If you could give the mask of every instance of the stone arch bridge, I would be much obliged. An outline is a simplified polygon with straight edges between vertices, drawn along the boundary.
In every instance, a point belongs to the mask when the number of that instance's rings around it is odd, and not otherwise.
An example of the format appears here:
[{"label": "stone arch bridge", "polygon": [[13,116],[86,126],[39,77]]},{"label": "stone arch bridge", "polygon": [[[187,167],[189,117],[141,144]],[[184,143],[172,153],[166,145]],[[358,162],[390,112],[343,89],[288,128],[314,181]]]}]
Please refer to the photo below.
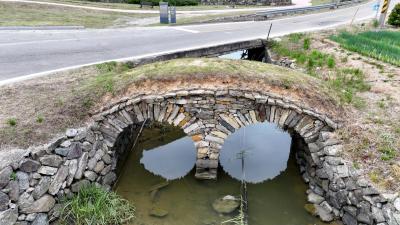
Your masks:
[{"label": "stone arch bridge", "polygon": [[[91,183],[111,188],[117,180],[118,168],[131,148],[138,133],[145,122],[150,121],[166,122],[182,128],[187,135],[191,136],[197,149],[196,177],[202,179],[216,179],[219,153],[225,139],[236,130],[249,124],[267,121],[274,123],[301,139],[305,147],[295,152],[303,179],[309,184],[308,199],[315,207],[317,214],[324,220],[329,221],[335,218],[342,220],[345,225],[375,224],[380,225],[400,225],[400,199],[395,195],[381,193],[376,189],[352,167],[352,163],[341,158],[342,144],[335,134],[338,125],[326,115],[286,97],[267,91],[257,91],[242,89],[219,88],[211,89],[198,88],[191,89],[177,90],[155,95],[137,95],[123,98],[118,101],[99,110],[93,117],[92,124],[85,128],[68,130],[65,135],[58,138],[45,145],[33,147],[26,150],[16,150],[8,153],[9,160],[0,157],[0,162],[8,161],[10,163],[0,165],[0,189],[9,191],[0,195],[0,221],[4,224],[14,224],[18,219],[29,224],[39,221],[50,222],[57,220],[57,203],[62,196],[68,196]],[[18,181],[9,179],[14,172]]]},{"label": "stone arch bridge", "polygon": [[287,99],[272,94],[230,89],[220,90],[194,89],[190,90],[180,90],[159,95],[142,95],[124,99],[103,109],[95,117],[95,122],[91,127],[98,139],[103,140],[107,147],[114,155],[117,164],[130,145],[132,133],[146,121],[166,122],[172,125],[181,127],[186,134],[191,136],[197,149],[196,177],[202,179],[217,179],[217,174],[219,152],[226,138],[236,130],[250,124],[267,121],[274,123],[283,129],[287,129],[296,133],[310,146],[313,152],[309,154],[314,160],[327,155],[334,156],[341,147],[338,141],[330,139],[331,133],[337,126],[331,119],[310,109],[305,108]]}]

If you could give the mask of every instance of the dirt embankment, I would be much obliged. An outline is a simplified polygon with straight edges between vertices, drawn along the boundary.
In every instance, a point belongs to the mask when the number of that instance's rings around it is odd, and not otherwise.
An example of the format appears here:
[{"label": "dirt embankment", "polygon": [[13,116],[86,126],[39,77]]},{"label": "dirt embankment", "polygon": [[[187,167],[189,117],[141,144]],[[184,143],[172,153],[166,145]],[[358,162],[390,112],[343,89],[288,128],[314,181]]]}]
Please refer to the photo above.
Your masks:
[{"label": "dirt embankment", "polygon": [[297,101],[331,117],[338,118],[343,113],[338,105],[335,97],[324,84],[317,79],[285,68],[256,62],[218,59],[181,59],[147,65],[131,69],[124,65],[113,63],[66,72],[27,81],[7,86],[0,87],[0,101],[2,105],[0,112],[0,149],[11,147],[26,147],[30,145],[44,143],[52,137],[70,127],[78,127],[83,126],[89,121],[91,113],[112,102],[117,101],[123,97],[138,94],[160,93],[178,89],[205,87],[212,89],[232,88],[274,93]]}]

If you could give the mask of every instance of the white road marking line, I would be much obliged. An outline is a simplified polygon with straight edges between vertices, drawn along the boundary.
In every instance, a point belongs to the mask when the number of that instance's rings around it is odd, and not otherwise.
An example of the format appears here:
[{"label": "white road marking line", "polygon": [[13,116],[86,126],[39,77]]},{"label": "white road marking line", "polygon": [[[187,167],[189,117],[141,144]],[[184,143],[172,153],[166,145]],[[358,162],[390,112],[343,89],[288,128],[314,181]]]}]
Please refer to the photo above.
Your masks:
[{"label": "white road marking line", "polygon": [[80,40],[75,38],[73,39],[62,39],[50,40],[46,40],[30,41],[17,42],[11,43],[0,43],[0,46],[8,46],[23,45],[27,44],[44,43],[54,42],[69,41],[78,41]]},{"label": "white road marking line", "polygon": [[201,31],[197,31],[188,29],[181,27],[173,27],[173,29],[181,31],[183,31],[191,33],[198,33]]}]

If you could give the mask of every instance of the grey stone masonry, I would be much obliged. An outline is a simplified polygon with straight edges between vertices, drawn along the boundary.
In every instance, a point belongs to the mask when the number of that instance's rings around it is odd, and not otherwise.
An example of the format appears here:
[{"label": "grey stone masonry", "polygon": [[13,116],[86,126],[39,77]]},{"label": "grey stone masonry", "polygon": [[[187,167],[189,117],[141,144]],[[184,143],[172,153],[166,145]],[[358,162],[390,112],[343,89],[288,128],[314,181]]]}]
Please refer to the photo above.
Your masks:
[{"label": "grey stone masonry", "polygon": [[283,129],[288,130],[301,140],[304,147],[296,153],[302,176],[309,185],[308,199],[315,207],[317,213],[324,222],[339,218],[347,225],[359,224],[400,225],[400,199],[396,194],[380,193],[352,167],[350,163],[339,156],[343,148],[335,133],[338,125],[326,115],[305,107],[300,103],[269,92],[256,92],[248,90],[224,89],[184,89],[157,95],[138,95],[124,98],[100,109],[92,118],[92,122],[87,128],[70,129],[64,134],[45,145],[7,151],[0,151],[0,224],[46,224],[58,216],[57,210],[53,210],[61,198],[77,192],[88,184],[96,184],[110,190],[118,176],[118,167],[133,143],[132,137],[136,136],[144,121],[155,121],[168,123],[181,128],[193,141],[197,149],[196,177],[200,179],[217,179],[219,152],[228,136],[240,128],[251,124],[268,121]]}]

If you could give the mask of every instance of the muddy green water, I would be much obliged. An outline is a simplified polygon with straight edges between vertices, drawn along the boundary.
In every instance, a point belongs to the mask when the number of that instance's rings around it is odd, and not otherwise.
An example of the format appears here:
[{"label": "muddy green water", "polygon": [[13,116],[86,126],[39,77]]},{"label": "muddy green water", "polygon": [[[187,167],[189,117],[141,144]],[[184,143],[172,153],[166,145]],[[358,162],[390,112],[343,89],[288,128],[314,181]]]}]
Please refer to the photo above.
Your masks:
[{"label": "muddy green water", "polygon": [[[198,181],[194,177],[195,149],[191,139],[187,137],[178,129],[155,126],[145,129],[136,147],[127,158],[115,189],[117,193],[135,204],[137,218],[129,225],[216,225],[235,216],[237,212],[230,215],[220,215],[213,210],[212,203],[215,199],[228,195],[240,196],[241,162],[236,153],[244,149],[246,153],[245,160],[245,177],[252,183],[248,183],[249,217],[249,225],[297,225],[322,224],[318,219],[308,214],[304,209],[306,202],[306,184],[302,181],[293,153],[297,146],[290,146],[291,139],[288,134],[268,124],[260,124],[247,127],[244,131],[239,131],[229,137],[223,147],[221,154],[221,164],[225,167],[218,170],[218,181]],[[168,215],[162,218],[158,218],[150,215],[151,209],[162,209],[168,211]],[[155,185],[165,182],[167,178],[170,184],[156,192],[151,193],[150,189]]]}]

